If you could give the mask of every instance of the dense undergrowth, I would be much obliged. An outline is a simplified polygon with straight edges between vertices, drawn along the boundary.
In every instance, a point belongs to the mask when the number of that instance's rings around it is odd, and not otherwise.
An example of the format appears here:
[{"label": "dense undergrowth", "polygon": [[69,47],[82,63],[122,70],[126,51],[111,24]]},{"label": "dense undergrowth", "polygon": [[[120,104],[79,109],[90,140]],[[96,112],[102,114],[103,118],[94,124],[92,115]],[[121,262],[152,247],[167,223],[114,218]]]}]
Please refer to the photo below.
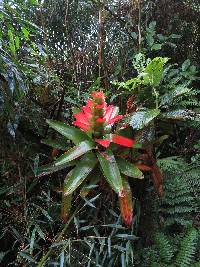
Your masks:
[{"label": "dense undergrowth", "polygon": [[[0,12],[1,21],[0,36],[0,124],[0,167],[1,180],[0,197],[1,202],[0,213],[1,222],[0,247],[0,266],[113,266],[162,267],[166,266],[195,267],[200,266],[200,229],[199,197],[200,193],[200,161],[199,62],[199,15],[200,9],[198,1],[182,1],[170,0],[168,7],[164,1],[68,1],[4,0]],[[88,99],[93,91],[103,91],[107,98],[107,102],[119,107],[119,113],[124,115],[121,123],[129,126],[121,133],[136,141],[139,146],[131,152],[131,162],[144,166],[156,166],[162,170],[162,177],[152,173],[152,168],[143,172],[144,179],[129,178],[132,195],[133,219],[130,227],[126,227],[121,217],[117,194],[110,188],[105,180],[97,181],[101,174],[100,169],[93,173],[94,181],[85,185],[84,193],[78,188],[69,203],[62,195],[64,179],[72,168],[68,166],[54,173],[52,165],[48,165],[51,170],[48,175],[38,176],[42,166],[54,161],[64,152],[72,147],[72,142],[54,131],[51,123],[47,124],[46,119],[63,122],[71,126],[74,120],[73,115],[77,113]],[[160,198],[155,189],[159,189],[161,183],[164,192]],[[69,212],[64,220],[60,210]],[[159,177],[159,186],[154,181]]]}]

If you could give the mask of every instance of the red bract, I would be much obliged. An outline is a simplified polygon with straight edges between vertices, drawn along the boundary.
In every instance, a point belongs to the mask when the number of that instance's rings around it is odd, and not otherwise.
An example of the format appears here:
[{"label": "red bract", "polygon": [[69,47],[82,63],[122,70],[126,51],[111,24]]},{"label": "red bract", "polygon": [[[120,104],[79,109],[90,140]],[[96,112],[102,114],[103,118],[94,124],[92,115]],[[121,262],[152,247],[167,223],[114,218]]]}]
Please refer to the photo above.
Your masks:
[{"label": "red bract", "polygon": [[135,141],[131,139],[122,136],[109,134],[114,123],[122,119],[123,117],[122,115],[118,115],[118,108],[112,105],[107,105],[104,93],[100,91],[100,92],[95,91],[91,95],[92,98],[88,100],[86,106],[83,106],[81,111],[74,115],[76,121],[72,123],[78,127],[82,130],[91,134],[95,141],[99,144],[105,147],[109,146],[111,142],[127,147],[132,147],[135,143]]}]

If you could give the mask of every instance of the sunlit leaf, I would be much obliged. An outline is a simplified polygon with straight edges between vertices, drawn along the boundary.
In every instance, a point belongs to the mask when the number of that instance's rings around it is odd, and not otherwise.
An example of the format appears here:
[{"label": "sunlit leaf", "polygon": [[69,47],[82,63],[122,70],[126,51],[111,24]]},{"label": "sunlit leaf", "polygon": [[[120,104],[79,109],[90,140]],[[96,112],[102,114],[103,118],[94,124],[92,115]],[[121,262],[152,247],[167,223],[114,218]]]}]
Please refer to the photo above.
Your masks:
[{"label": "sunlit leaf", "polygon": [[123,189],[122,180],[119,169],[114,156],[111,150],[107,149],[105,152],[99,153],[97,155],[104,175],[106,179],[112,188],[116,193],[121,193],[122,189]]},{"label": "sunlit leaf", "polygon": [[74,169],[70,171],[65,179],[64,184],[64,194],[67,195],[73,193],[73,192],[85,179],[95,166],[97,162],[97,158],[96,157],[92,152],[88,152],[88,153],[84,155],[80,162]]},{"label": "sunlit leaf", "polygon": [[144,70],[143,76],[144,84],[153,86],[154,87],[158,86],[160,83],[162,79],[163,75],[163,68],[166,63],[168,60],[168,58],[156,57],[150,62]]},{"label": "sunlit leaf", "polygon": [[153,110],[140,111],[134,112],[131,118],[130,123],[130,124],[133,128],[138,130],[144,128],[146,126],[155,118],[160,114],[160,110],[158,109],[151,109]]}]

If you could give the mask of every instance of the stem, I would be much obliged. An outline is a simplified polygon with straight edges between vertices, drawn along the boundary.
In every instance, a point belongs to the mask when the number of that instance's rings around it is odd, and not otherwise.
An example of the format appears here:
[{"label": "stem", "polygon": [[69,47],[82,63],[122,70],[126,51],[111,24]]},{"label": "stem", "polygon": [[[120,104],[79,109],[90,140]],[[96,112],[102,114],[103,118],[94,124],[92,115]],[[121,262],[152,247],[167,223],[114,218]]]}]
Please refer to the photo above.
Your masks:
[{"label": "stem", "polygon": [[153,88],[153,93],[155,96],[156,109],[160,108],[159,107],[159,100],[158,99],[159,95],[156,89],[155,88],[154,86]]}]

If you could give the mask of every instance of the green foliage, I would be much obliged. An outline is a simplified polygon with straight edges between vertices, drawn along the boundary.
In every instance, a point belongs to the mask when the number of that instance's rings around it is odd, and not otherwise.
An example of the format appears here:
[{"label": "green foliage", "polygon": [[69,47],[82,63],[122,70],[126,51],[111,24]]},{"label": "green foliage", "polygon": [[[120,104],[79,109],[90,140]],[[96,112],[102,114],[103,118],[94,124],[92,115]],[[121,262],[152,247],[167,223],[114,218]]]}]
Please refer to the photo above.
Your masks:
[{"label": "green foliage", "polygon": [[[127,266],[150,267],[199,266],[199,243],[197,229],[184,229],[187,225],[199,226],[199,207],[200,177],[199,166],[200,152],[198,143],[200,126],[199,119],[199,34],[200,30],[199,15],[199,0],[187,0],[151,1],[70,1],[4,0],[0,12],[0,146],[0,169],[1,181],[0,198],[1,204],[0,265],[5,266],[43,267],[60,266]],[[77,113],[92,91],[97,88],[102,89],[126,116],[123,121],[132,125],[128,130],[124,128],[123,122],[114,129],[128,138],[135,138],[139,143],[130,148],[130,153],[124,153],[118,144],[110,144],[114,158],[101,147],[102,167],[108,164],[105,175],[115,189],[120,185],[119,172],[123,180],[128,176],[133,195],[134,211],[133,223],[130,229],[125,228],[122,224],[116,196],[107,187],[95,154],[99,145],[82,147],[86,154],[77,153],[78,158],[72,160],[74,154],[63,154],[66,150],[70,150],[73,142],[78,149],[80,142],[91,140],[91,135],[70,126],[73,113]],[[143,163],[145,152],[153,145],[152,153],[158,157],[163,174],[165,192],[162,200],[157,200],[152,190],[149,178],[151,171],[141,172],[136,163]],[[118,80],[117,88],[112,85],[112,80]],[[67,196],[63,192],[63,181],[66,186]],[[113,175],[118,178],[117,183],[113,183]],[[99,55],[102,49],[102,65]],[[113,134],[105,137],[112,139]],[[52,146],[58,149],[52,151]],[[147,162],[148,167],[153,163]],[[127,158],[120,158],[119,154]]]},{"label": "green foliage", "polygon": [[175,224],[188,225],[192,225],[192,219],[191,214],[197,214],[199,205],[198,196],[200,189],[200,173],[199,169],[195,164],[190,166],[182,159],[172,157],[157,161],[161,168],[166,174],[164,179],[165,189],[165,194],[163,198],[160,202],[160,211],[164,217],[164,223],[166,226]]},{"label": "green foliage", "polygon": [[159,252],[160,260],[166,263],[170,263],[174,255],[173,249],[167,237],[162,233],[157,233],[155,237],[156,246],[157,246]]},{"label": "green foliage", "polygon": [[188,231],[188,232],[181,242],[180,247],[180,249],[176,258],[176,264],[181,267],[183,266],[184,267],[190,266],[193,261],[194,256],[197,242],[198,234],[196,229],[192,229]]},{"label": "green foliage", "polygon": [[[154,248],[156,252],[157,250],[158,255],[156,260],[152,258],[153,262],[150,266],[173,266],[186,267],[193,266],[192,264],[197,264],[198,267],[198,262],[194,263],[194,256],[197,249],[197,241],[199,237],[198,231],[194,228],[190,228],[185,231],[185,235],[183,236],[177,236],[173,238],[169,239],[169,237],[162,233],[157,233],[155,239],[155,246]],[[179,239],[179,242],[175,241],[175,239]]]}]

